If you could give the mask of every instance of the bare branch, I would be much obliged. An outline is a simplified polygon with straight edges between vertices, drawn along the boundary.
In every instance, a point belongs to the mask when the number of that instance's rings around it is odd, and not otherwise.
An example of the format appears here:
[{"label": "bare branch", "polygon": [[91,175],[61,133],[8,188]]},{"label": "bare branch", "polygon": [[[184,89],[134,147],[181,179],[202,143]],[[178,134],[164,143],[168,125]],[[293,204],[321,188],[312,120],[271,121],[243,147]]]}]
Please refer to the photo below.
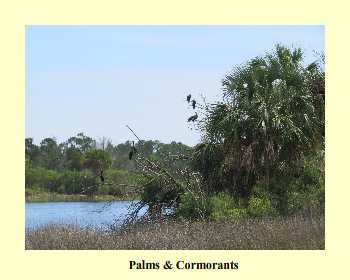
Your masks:
[{"label": "bare branch", "polygon": [[133,134],[141,143],[141,141],[140,139],[133,130],[127,125],[126,126]]}]

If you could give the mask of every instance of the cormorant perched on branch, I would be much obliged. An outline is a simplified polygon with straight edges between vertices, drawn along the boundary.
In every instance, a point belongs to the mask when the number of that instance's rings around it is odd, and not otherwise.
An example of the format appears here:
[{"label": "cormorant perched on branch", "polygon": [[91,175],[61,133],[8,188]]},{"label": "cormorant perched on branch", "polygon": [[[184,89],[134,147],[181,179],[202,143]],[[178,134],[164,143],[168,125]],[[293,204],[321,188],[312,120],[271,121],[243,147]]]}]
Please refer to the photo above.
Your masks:
[{"label": "cormorant perched on branch", "polygon": [[132,141],[132,147],[129,153],[129,160],[131,160],[133,156],[134,153],[137,153],[137,150],[134,145],[134,141]]},{"label": "cormorant perched on branch", "polygon": [[103,171],[101,168],[100,172],[100,176],[99,176],[101,180],[102,183],[104,183],[104,180]]},{"label": "cormorant perched on branch", "polygon": [[198,115],[196,111],[195,115],[192,116],[188,118],[188,122],[189,122],[193,121],[193,123],[196,119],[197,121]]},{"label": "cormorant perched on branch", "polygon": [[191,99],[191,94],[187,95],[187,102],[189,103]]},{"label": "cormorant perched on branch", "polygon": [[194,110],[196,106],[196,102],[193,98],[192,102],[192,106]]}]

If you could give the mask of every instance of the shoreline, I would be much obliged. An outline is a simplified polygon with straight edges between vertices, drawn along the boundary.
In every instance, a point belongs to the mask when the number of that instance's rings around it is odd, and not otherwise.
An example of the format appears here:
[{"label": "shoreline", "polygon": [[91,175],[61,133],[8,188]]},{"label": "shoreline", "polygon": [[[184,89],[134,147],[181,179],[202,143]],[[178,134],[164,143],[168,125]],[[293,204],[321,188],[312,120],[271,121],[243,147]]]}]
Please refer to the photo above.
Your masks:
[{"label": "shoreline", "polygon": [[102,195],[95,195],[91,196],[80,194],[68,194],[48,193],[37,193],[33,194],[27,195],[25,197],[25,203],[38,202],[88,202],[119,201],[123,201],[136,200],[140,198],[137,196],[126,195],[124,196]]}]

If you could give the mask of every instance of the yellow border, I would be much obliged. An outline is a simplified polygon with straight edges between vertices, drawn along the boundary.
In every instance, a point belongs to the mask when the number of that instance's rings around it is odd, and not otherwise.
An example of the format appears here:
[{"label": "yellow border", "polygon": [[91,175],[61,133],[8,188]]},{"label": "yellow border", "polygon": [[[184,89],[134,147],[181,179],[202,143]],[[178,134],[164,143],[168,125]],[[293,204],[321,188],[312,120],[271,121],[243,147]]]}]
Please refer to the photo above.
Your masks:
[{"label": "yellow border", "polygon": [[[204,1],[159,1],[152,0],[144,1],[66,1],[17,1],[0,4],[1,22],[0,64],[1,122],[1,184],[3,188],[1,198],[1,267],[0,274],[2,279],[92,279],[130,277],[141,277],[147,279],[155,276],[173,279],[180,276],[219,277],[225,276],[240,279],[304,279],[308,278],[327,279],[334,277],[344,279],[349,274],[346,269],[348,228],[347,222],[349,185],[346,181],[342,182],[342,174],[346,174],[346,164],[349,127],[345,121],[349,96],[348,90],[342,90],[342,86],[349,80],[347,67],[349,46],[347,23],[348,19],[346,1],[330,1],[326,5],[319,1],[304,1],[296,0],[288,2],[276,1],[213,1],[209,4]],[[203,24],[321,24],[326,26],[327,113],[326,141],[326,211],[326,251],[320,251],[24,251],[24,66],[24,36],[25,26],[34,24],[87,24],[91,25],[120,24]],[[239,271],[175,271],[128,271],[128,261],[132,258],[154,260],[174,260],[185,258],[194,261],[208,260],[217,261],[233,258],[240,262]]]}]

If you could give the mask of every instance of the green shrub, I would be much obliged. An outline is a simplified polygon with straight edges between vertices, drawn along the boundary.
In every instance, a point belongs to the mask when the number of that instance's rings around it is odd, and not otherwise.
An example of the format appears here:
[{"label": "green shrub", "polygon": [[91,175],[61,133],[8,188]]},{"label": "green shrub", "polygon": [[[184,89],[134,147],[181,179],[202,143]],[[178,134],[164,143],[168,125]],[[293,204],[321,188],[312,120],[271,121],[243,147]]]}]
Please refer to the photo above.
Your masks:
[{"label": "green shrub", "polygon": [[[81,172],[77,171],[65,171],[61,173],[59,180],[60,186],[59,190],[60,192],[64,191],[64,193],[69,194],[78,194],[83,192],[86,194],[91,194],[97,191],[97,176],[96,176],[91,172],[86,170]],[[94,186],[96,187],[91,187]]]},{"label": "green shrub", "polygon": [[294,191],[288,191],[288,214],[294,214],[298,212],[305,211],[323,211],[325,204],[325,199],[324,186],[308,186],[307,191],[300,192]]},{"label": "green shrub", "polygon": [[41,189],[36,186],[34,186],[30,188],[28,186],[25,190],[25,195],[28,196],[34,195],[39,193],[42,192],[42,189]]},{"label": "green shrub", "polygon": [[247,210],[239,207],[232,196],[226,193],[221,192],[214,195],[206,198],[194,193],[186,192],[181,197],[181,201],[177,213],[181,216],[187,218],[193,218],[206,217],[213,220],[232,219],[239,219],[247,216]]},{"label": "green shrub", "polygon": [[113,182],[115,184],[130,184],[130,185],[134,183],[136,179],[134,178],[133,174],[127,171],[128,170],[114,169],[107,169],[105,173],[105,177],[109,182]]},{"label": "green shrub", "polygon": [[221,192],[217,194],[216,194],[210,198],[210,218],[214,220],[229,219],[239,219],[247,216],[247,212],[246,209],[242,208],[239,207],[236,202],[232,196],[226,193]]},{"label": "green shrub", "polygon": [[110,167],[112,162],[112,159],[110,154],[106,151],[99,149],[92,149],[87,151],[84,155],[85,159],[83,166],[95,172],[97,172],[102,169],[104,170]]},{"label": "green shrub", "polygon": [[321,150],[319,153],[308,157],[303,161],[301,167],[294,178],[289,183],[287,189],[287,214],[294,214],[298,212],[313,211],[324,212],[325,202],[325,187],[324,164],[324,154]]},{"label": "green shrub", "polygon": [[143,192],[141,196],[143,201],[145,201],[149,203],[154,204],[161,201],[163,196],[163,194],[161,184],[155,177],[154,179],[150,180],[144,187],[144,188]]},{"label": "green shrub", "polygon": [[57,190],[58,193],[61,194],[65,194],[66,193],[65,186],[64,185],[60,185],[58,189]]},{"label": "green shrub", "polygon": [[210,205],[208,199],[203,198],[193,193],[187,192],[183,194],[182,194],[180,198],[180,203],[177,212],[178,215],[187,218],[196,218],[208,216],[208,215],[210,211]]},{"label": "green shrub", "polygon": [[273,207],[271,202],[269,198],[265,196],[266,197],[254,197],[254,196],[249,199],[249,203],[247,209],[249,216],[257,217],[266,216],[273,216],[277,214],[277,210]]},{"label": "green shrub", "polygon": [[268,187],[262,182],[258,182],[257,185],[256,183],[252,189],[252,196],[257,197],[258,197],[262,198],[267,196],[268,194]]},{"label": "green shrub", "polygon": [[205,198],[198,195],[194,193],[187,192],[181,195],[181,201],[177,213],[181,216],[187,218],[194,218],[205,217],[215,221],[219,220],[230,219],[238,219],[242,218],[247,217],[247,209],[241,207],[237,204],[232,196],[226,193],[222,192],[216,194],[210,197]]},{"label": "green shrub", "polygon": [[323,209],[325,208],[325,187],[324,183],[320,183],[322,184],[313,192],[313,196],[315,200],[319,205],[320,208]]},{"label": "green shrub", "polygon": [[216,213],[220,213],[224,214],[227,213],[228,210],[235,208],[236,205],[234,200],[233,197],[226,193],[219,192],[211,197],[210,198],[210,206],[212,214]]},{"label": "green shrub", "polygon": [[99,189],[99,194],[105,195],[109,194],[110,190],[111,187],[107,185],[102,185]]},{"label": "green shrub", "polygon": [[321,186],[319,185],[324,185],[324,152],[320,151],[314,155],[307,157],[303,162],[302,170],[300,175],[300,179],[303,185],[311,185],[315,186],[316,185]]},{"label": "green shrub", "polygon": [[33,188],[31,187],[35,186],[38,188],[45,189],[52,192],[58,191],[57,190],[60,184],[59,181],[59,173],[53,170],[49,170],[45,168],[39,167],[31,168],[26,168],[25,175],[25,184],[27,188]]}]

